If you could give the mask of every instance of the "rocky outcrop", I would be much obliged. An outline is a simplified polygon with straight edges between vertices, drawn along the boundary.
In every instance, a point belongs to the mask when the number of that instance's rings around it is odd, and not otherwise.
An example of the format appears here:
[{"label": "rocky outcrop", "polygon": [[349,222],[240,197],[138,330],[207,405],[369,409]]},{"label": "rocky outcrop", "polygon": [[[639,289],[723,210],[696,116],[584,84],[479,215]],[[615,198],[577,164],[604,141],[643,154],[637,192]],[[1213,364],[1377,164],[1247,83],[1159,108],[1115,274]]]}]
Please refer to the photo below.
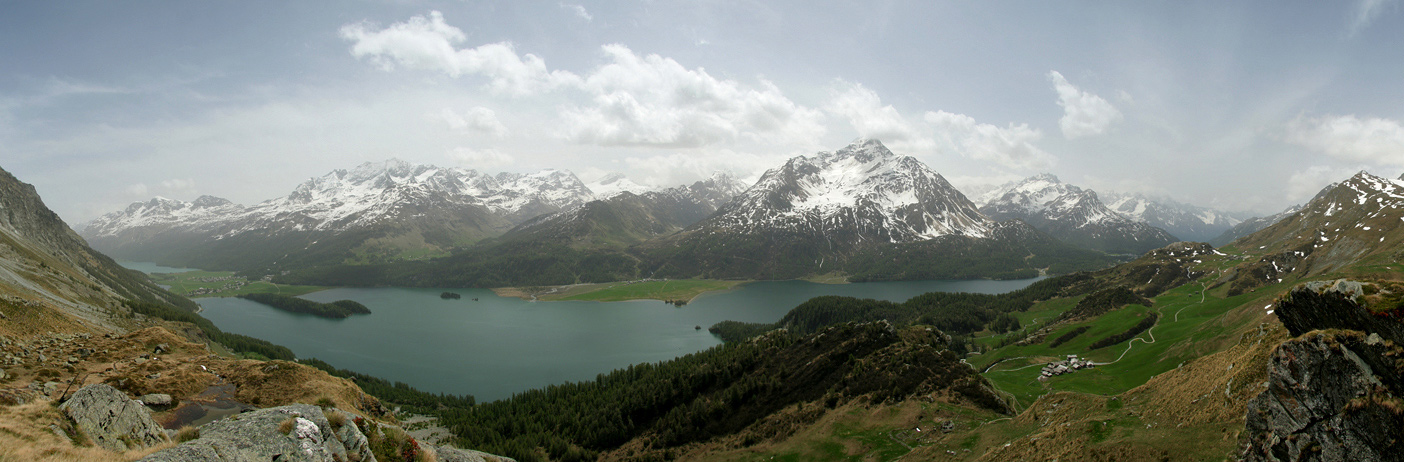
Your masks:
[{"label": "rocky outcrop", "polygon": [[[147,456],[143,461],[317,461],[375,461],[366,438],[346,415],[337,410],[328,410],[326,415],[321,407],[303,404],[295,404],[250,412],[212,422],[201,429],[199,438]],[[327,415],[337,415],[338,426],[328,420]]]},{"label": "rocky outcrop", "polygon": [[98,446],[115,451],[121,451],[163,443],[168,440],[164,431],[152,418],[149,412],[141,402],[131,399],[124,393],[106,384],[96,384],[82,388],[60,407],[74,422],[79,430]]},{"label": "rocky outcrop", "polygon": [[422,445],[434,452],[439,462],[516,462],[513,459],[473,450],[467,450],[445,447],[437,447],[430,445]]},{"label": "rocky outcrop", "polygon": [[1388,318],[1374,316],[1357,302],[1364,294],[1363,285],[1346,280],[1303,284],[1279,299],[1275,311],[1289,331],[1298,337],[1280,344],[1269,361],[1267,389],[1249,403],[1241,457],[1249,461],[1327,460],[1375,461],[1404,460],[1404,399],[1404,349],[1399,322]]}]

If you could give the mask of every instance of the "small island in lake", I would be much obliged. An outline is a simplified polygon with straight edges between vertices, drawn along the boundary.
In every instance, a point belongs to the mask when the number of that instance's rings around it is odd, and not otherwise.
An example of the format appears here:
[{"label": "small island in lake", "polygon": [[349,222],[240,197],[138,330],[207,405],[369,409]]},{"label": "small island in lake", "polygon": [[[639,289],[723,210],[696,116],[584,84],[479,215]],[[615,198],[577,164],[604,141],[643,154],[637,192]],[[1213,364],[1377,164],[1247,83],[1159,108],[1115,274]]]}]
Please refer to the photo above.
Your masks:
[{"label": "small island in lake", "polygon": [[457,293],[451,292],[444,292],[440,294],[441,299],[461,299],[461,295]]},{"label": "small island in lake", "polygon": [[238,297],[266,305],[278,309],[290,312],[309,314],[321,317],[339,319],[348,317],[354,314],[370,314],[371,312],[364,304],[350,300],[341,300],[329,303],[322,303],[289,296],[266,293],[252,293],[240,295]]}]

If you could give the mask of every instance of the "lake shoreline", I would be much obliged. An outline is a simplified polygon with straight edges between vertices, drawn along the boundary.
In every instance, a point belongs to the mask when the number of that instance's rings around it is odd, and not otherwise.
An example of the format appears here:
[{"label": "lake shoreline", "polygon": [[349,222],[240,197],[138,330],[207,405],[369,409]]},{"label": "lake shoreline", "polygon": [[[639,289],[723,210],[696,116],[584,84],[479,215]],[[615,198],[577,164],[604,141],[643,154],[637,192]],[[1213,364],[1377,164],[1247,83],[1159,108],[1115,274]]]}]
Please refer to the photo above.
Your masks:
[{"label": "lake shoreline", "polygon": [[[533,286],[491,288],[493,293],[501,297],[516,298],[528,301],[588,301],[607,302],[649,300],[655,300],[677,304],[685,304],[690,303],[703,294],[728,291],[756,281],[747,280],[741,281],[715,280],[706,279],[660,280],[646,279],[642,280],[532,287]],[[670,284],[684,286],[669,289]]]}]

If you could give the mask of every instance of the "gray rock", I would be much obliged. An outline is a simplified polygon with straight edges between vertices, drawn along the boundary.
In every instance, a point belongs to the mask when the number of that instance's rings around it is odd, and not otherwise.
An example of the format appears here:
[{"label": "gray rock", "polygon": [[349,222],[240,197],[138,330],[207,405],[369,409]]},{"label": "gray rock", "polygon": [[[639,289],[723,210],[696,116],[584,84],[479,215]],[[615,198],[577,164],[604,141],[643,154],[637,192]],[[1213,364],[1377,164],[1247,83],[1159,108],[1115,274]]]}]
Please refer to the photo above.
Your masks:
[{"label": "gray rock", "polygon": [[517,462],[513,459],[473,450],[465,450],[447,447],[437,447],[430,445],[421,443],[421,447],[434,451],[436,457],[439,462],[491,462],[495,461],[512,462]]},{"label": "gray rock", "polygon": [[1368,343],[1367,336],[1360,332],[1342,331],[1316,331],[1281,344],[1270,359],[1268,389],[1248,403],[1241,459],[1248,461],[1316,460],[1350,460],[1356,462],[1399,460],[1404,451],[1404,442],[1397,437],[1404,433],[1404,422],[1392,407],[1401,381],[1400,370],[1392,359],[1404,353],[1400,348]]},{"label": "gray rock", "polygon": [[4,370],[2,369],[0,369],[0,380],[3,380],[7,378],[8,377]]},{"label": "gray rock", "polygon": [[[215,421],[201,428],[200,437],[175,447],[154,453],[140,460],[147,461],[292,461],[375,460],[364,437],[350,420],[339,429],[333,429],[320,407],[298,404],[254,411]],[[291,420],[291,430],[286,434],[279,431],[284,421]],[[347,447],[358,448],[348,452]]]},{"label": "gray rock", "polygon": [[146,405],[151,406],[168,406],[172,404],[172,397],[168,394],[149,394],[141,396],[140,401]]},{"label": "gray rock", "polygon": [[84,386],[60,407],[76,424],[78,429],[97,445],[113,451],[121,451],[163,443],[167,438],[162,428],[151,417],[148,411],[141,403],[131,399],[124,393],[106,384]]}]

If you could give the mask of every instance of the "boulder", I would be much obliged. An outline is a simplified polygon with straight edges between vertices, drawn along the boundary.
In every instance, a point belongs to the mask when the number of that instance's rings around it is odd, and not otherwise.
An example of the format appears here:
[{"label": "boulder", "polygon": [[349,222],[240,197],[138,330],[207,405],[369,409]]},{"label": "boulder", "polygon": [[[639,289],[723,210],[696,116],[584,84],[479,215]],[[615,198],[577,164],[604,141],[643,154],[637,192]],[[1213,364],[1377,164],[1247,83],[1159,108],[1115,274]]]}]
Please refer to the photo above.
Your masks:
[{"label": "boulder", "polygon": [[334,429],[319,407],[301,404],[259,410],[233,416],[202,426],[199,438],[145,457],[141,461],[306,461],[327,462],[337,460],[374,460],[365,438],[349,419],[338,429]]},{"label": "boulder", "polygon": [[151,406],[168,406],[172,404],[173,400],[169,394],[149,394],[141,396],[140,401],[146,405]]},{"label": "boulder", "polygon": [[84,386],[59,407],[75,422],[78,429],[97,445],[113,451],[120,451],[159,444],[168,440],[162,428],[151,417],[148,410],[139,402],[131,399],[124,393],[106,384]]}]

